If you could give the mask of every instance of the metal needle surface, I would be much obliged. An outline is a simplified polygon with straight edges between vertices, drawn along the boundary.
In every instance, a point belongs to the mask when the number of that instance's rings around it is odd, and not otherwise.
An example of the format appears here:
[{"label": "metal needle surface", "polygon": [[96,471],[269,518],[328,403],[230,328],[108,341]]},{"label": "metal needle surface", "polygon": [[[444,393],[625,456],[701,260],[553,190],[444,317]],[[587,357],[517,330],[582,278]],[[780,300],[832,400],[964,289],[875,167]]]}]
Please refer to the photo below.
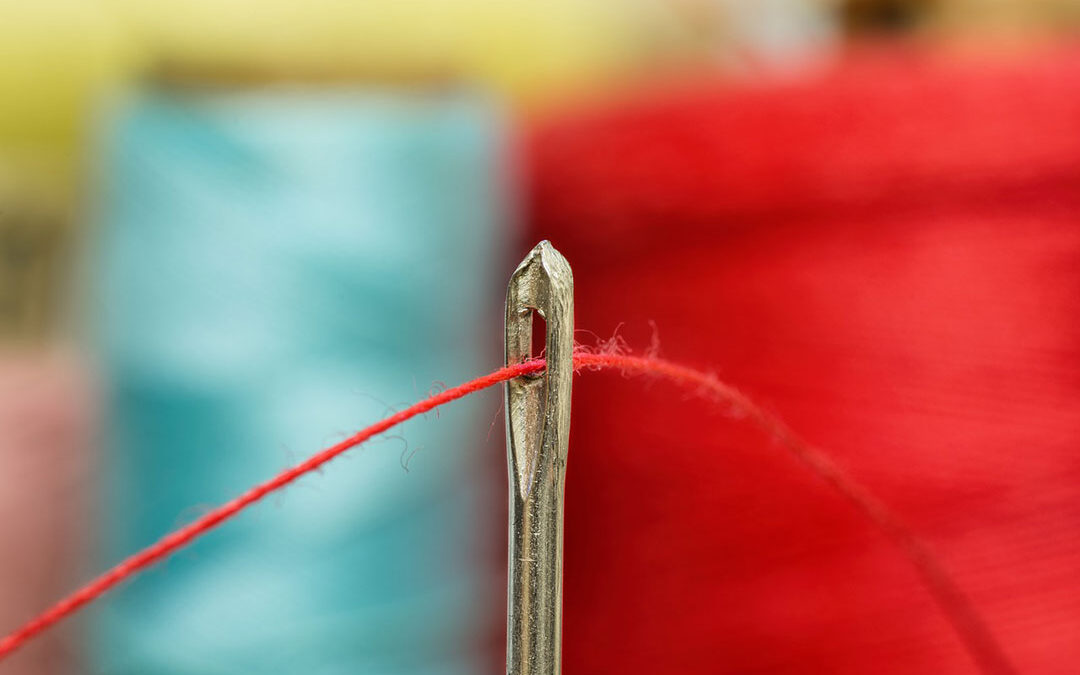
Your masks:
[{"label": "metal needle surface", "polygon": [[507,440],[510,489],[508,585],[507,675],[557,675],[561,669],[561,625],[563,546],[563,506],[571,398],[573,335],[573,278],[568,262],[546,241],[541,242],[530,252],[510,278],[506,306],[506,364],[519,363],[541,352],[532,345],[534,313],[546,321],[544,352],[547,369],[535,375],[509,380],[506,385]]}]

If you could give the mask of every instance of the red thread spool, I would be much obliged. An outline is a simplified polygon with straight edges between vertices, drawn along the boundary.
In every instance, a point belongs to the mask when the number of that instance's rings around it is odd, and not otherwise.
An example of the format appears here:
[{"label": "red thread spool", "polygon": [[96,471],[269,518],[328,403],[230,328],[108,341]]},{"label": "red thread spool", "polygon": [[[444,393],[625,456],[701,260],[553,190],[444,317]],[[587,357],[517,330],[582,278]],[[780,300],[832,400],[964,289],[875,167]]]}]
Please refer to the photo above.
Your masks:
[{"label": "red thread spool", "polygon": [[[1080,52],[1072,50],[983,63],[919,54],[863,54],[808,80],[751,87],[709,82],[543,123],[530,138],[533,238],[550,237],[575,265],[577,325],[621,333],[633,346],[650,343],[650,319],[658,324],[665,357],[720,368],[720,375],[770,407],[811,442],[827,449],[934,544],[1022,673],[1071,673],[1080,657],[1080,232],[1080,87]],[[608,374],[576,381],[566,516],[565,673],[973,673],[975,667],[901,555],[848,505],[743,425],[723,427],[703,402],[615,385]]]}]

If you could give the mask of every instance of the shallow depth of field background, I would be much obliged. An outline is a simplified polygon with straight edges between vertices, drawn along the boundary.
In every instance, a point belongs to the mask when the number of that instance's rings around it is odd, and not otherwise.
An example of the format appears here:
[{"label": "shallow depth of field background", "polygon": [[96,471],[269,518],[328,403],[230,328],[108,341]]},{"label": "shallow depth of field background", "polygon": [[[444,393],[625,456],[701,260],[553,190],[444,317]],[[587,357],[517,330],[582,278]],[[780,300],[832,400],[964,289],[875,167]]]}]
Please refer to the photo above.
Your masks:
[{"label": "shallow depth of field background", "polygon": [[[1076,371],[1060,364],[1076,355],[1078,100],[1078,0],[617,0],[344,2],[272,0],[0,0],[0,633],[10,630],[107,565],[389,411],[501,364],[501,302],[509,272],[537,240],[550,237],[575,267],[583,343],[618,335],[641,351],[656,337],[666,355],[718,370],[845,461],[936,543],[1025,673],[1073,672],[1080,636],[1076,525]],[[500,672],[503,646],[505,481],[500,394],[492,391],[408,424],[260,505],[0,664],[11,675],[257,673],[431,675]],[[566,672],[976,673],[906,567],[869,530],[813,481],[735,452],[735,466],[705,458],[722,419],[690,403],[694,426],[678,416],[681,393],[608,394],[637,385],[615,378],[582,384],[570,441]],[[735,434],[726,447],[769,443]],[[887,455],[863,465],[870,444]]]}]

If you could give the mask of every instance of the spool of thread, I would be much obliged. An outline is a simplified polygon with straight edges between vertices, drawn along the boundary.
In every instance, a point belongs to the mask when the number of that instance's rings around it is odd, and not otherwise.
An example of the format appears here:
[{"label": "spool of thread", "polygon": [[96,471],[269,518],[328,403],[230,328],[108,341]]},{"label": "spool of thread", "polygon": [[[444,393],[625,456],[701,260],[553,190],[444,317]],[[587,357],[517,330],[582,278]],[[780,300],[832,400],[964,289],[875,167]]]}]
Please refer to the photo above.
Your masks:
[{"label": "spool of thread", "polygon": [[[504,136],[498,106],[481,96],[463,93],[426,94],[384,89],[278,87],[229,92],[147,90],[117,106],[105,131],[101,154],[100,236],[96,247],[99,336],[110,395],[103,493],[104,563],[133,552],[192,516],[191,504],[217,505],[334,439],[427,392],[434,381],[460,381],[490,365],[499,352],[489,328],[498,321],[507,197],[499,179]],[[476,464],[495,401],[478,399],[408,426],[400,438],[376,442],[339,461],[326,475],[296,485],[116,594],[97,615],[94,648],[97,673],[472,673],[489,658],[484,645],[492,606],[488,544],[490,481],[477,479]]]},{"label": "spool of thread", "polygon": [[[785,419],[804,438],[827,451],[930,541],[1022,673],[1069,672],[1080,659],[1080,462],[1076,449],[1080,436],[1080,264],[1080,93],[1059,85],[1080,78],[1080,53],[1070,50],[977,61],[921,53],[865,52],[811,78],[739,85],[712,79],[542,124],[530,142],[532,235],[550,237],[574,265],[577,325],[645,348],[657,325],[662,356],[711,368]],[[741,423],[726,423],[705,403],[673,396],[663,387],[643,396],[607,374],[575,381],[575,413],[567,482],[564,665],[566,673],[980,673],[900,554],[830,490]]]},{"label": "spool of thread", "polygon": [[[5,523],[0,570],[0,625],[15,626],[78,583],[93,530],[87,508],[91,501],[91,479],[95,457],[92,439],[96,436],[91,387],[84,360],[57,348],[37,350],[15,349],[5,345],[0,355],[0,516]],[[77,660],[82,653],[70,627],[47,636],[11,658],[4,666],[11,672],[38,675],[59,675],[83,670]]]}]

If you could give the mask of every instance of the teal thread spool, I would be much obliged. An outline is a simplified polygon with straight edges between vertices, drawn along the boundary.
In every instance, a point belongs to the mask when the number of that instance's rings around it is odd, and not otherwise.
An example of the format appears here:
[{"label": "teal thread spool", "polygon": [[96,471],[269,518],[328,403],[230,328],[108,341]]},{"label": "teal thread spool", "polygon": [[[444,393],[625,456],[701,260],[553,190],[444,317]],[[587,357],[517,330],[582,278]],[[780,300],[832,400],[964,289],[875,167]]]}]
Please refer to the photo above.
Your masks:
[{"label": "teal thread spool", "polygon": [[[104,138],[97,260],[100,339],[111,399],[104,483],[105,555],[110,562],[140,548],[192,516],[191,506],[217,504],[385,413],[388,406],[419,398],[433,381],[458,382],[497,362],[502,269],[506,191],[499,185],[502,126],[497,109],[481,97],[383,91],[284,88],[232,93],[145,93],[120,106]],[[492,603],[481,541],[489,525],[486,480],[474,478],[480,447],[496,405],[491,398],[471,401],[405,428],[408,450],[395,438],[374,442],[254,509],[122,590],[101,609],[93,650],[98,671],[118,674],[313,673],[447,674],[476,672],[487,657],[478,645]]]}]

